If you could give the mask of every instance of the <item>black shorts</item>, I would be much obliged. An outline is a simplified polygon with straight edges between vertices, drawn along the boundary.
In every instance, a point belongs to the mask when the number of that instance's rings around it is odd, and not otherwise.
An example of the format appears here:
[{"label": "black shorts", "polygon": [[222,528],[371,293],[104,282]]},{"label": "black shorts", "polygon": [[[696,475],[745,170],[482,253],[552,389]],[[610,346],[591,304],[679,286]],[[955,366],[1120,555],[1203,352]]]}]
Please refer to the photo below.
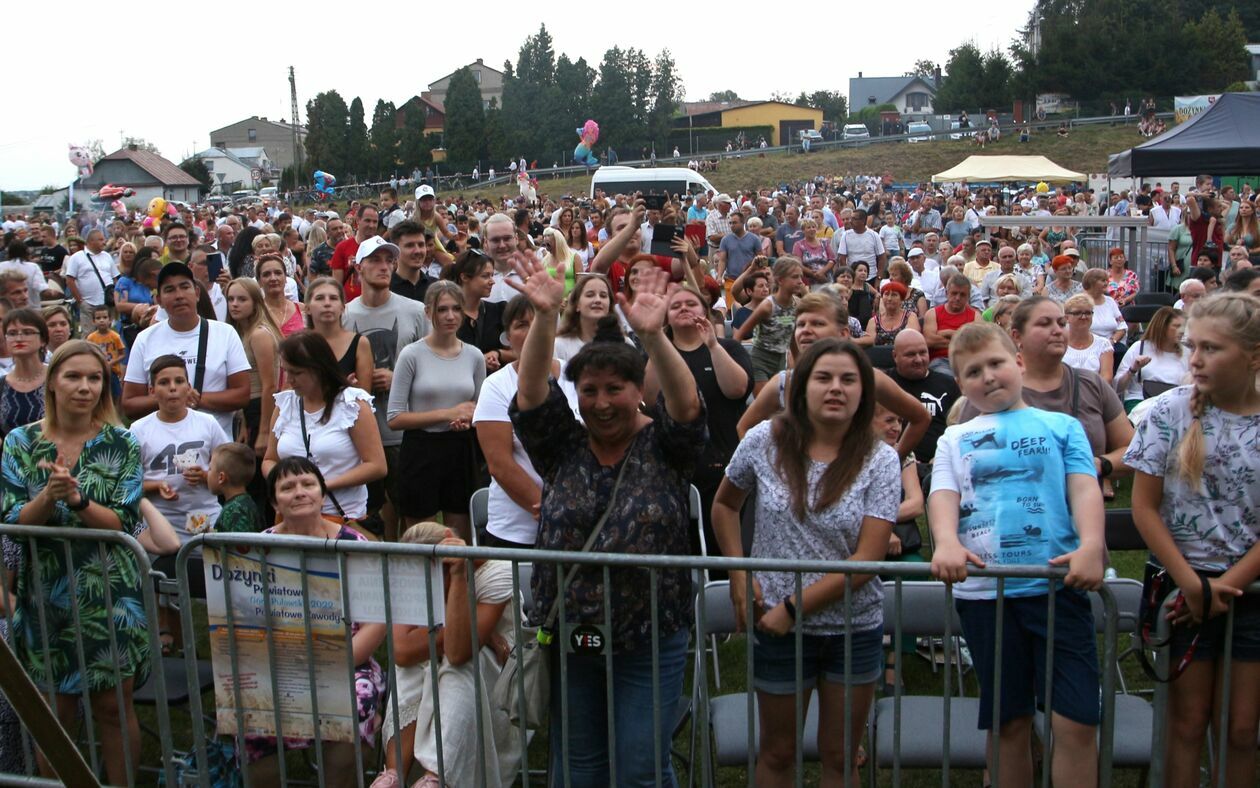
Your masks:
[{"label": "black shorts", "polygon": [[469,513],[469,499],[477,487],[477,465],[475,432],[471,430],[432,433],[421,430],[410,430],[405,433],[400,451],[398,497],[399,511],[404,517],[419,518],[431,517],[440,512],[464,514]]}]

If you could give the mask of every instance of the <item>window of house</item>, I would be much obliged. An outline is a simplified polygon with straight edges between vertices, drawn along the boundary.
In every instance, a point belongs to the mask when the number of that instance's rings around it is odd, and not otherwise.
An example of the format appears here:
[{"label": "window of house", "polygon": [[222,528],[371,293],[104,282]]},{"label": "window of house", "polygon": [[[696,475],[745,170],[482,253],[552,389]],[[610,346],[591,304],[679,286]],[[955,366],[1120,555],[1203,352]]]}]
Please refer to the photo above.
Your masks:
[{"label": "window of house", "polygon": [[205,167],[208,172],[214,172],[214,161],[211,159],[204,159],[203,163]]},{"label": "window of house", "polygon": [[924,92],[913,92],[906,95],[906,105],[908,111],[920,111],[925,109],[930,106],[931,96]]},{"label": "window of house", "polygon": [[473,70],[473,75],[476,83],[481,85],[481,81],[482,74],[481,70]]},{"label": "window of house", "polygon": [[248,140],[251,142],[255,142],[257,139],[257,130],[253,128],[249,128],[247,132]]}]

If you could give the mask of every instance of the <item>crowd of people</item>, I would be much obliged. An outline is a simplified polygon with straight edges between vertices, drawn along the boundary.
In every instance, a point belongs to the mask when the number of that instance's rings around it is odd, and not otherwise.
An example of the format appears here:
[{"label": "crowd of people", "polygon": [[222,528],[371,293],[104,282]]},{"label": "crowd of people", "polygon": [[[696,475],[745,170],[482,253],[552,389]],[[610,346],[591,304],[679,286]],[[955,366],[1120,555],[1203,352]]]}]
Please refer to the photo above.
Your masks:
[{"label": "crowd of people", "polygon": [[[1184,675],[1172,685],[1168,769],[1176,784],[1194,784],[1224,643],[1223,612],[1235,605],[1227,784],[1254,785],[1260,686],[1260,597],[1239,595],[1259,576],[1260,280],[1256,193],[1215,188],[1206,175],[1192,189],[1111,194],[1101,206],[1089,190],[892,189],[891,177],[825,178],[754,192],[675,196],[651,207],[640,196],[596,193],[586,200],[441,199],[425,184],[404,204],[391,186],[375,200],[301,210],[282,204],[187,209],[155,230],[132,215],[7,216],[0,274],[0,420],[4,522],[122,530],[165,557],[206,530],[574,551],[836,560],[927,560],[954,592],[981,686],[980,728],[992,724],[993,676],[1001,672],[1000,785],[1031,782],[1034,697],[1044,688],[1046,597],[1054,596],[1053,773],[1058,784],[1093,784],[1100,676],[1088,599],[1107,572],[1102,511],[1117,479],[1132,476],[1134,521],[1151,551],[1152,577],[1181,590],[1172,645]],[[694,606],[688,571],[582,568],[535,567],[528,621],[549,630],[561,608],[570,624],[611,622],[606,655],[572,654],[552,661],[551,767],[581,785],[607,785],[613,757],[622,785],[671,775],[669,726],[652,727],[654,692],[669,710],[682,691]],[[506,562],[446,562],[447,621],[435,642],[422,627],[394,627],[399,709],[389,709],[379,652],[385,625],[355,624],[352,643],[362,741],[387,753],[373,786],[424,785],[510,784],[520,752],[507,715],[474,690],[492,686],[514,646],[517,608]],[[8,636],[35,681],[56,688],[57,713],[69,724],[85,692],[102,731],[107,777],[118,784],[140,755],[132,693],[147,680],[151,657],[140,575],[126,550],[88,547],[4,539]],[[795,747],[795,628],[803,627],[803,681],[817,690],[823,741],[844,718],[859,731],[878,690],[893,692],[878,576],[805,575],[759,572],[730,574],[736,621],[755,620],[754,683],[760,720],[757,784],[791,784]],[[1174,228],[1159,279],[1142,283],[1120,247],[1087,261],[1071,226],[987,228],[984,215],[1075,216],[1134,211]],[[968,566],[1063,565],[1065,582],[1007,581],[1003,662],[993,662],[995,584],[968,576]],[[821,747],[824,783],[855,778],[863,757],[856,738]],[[238,759],[265,783],[275,778],[276,741],[252,737]],[[117,643],[68,625],[71,616],[103,621],[108,586]],[[353,782],[351,746],[327,748],[330,782]],[[22,763],[12,715],[0,729],[0,769]],[[172,610],[156,622],[164,653],[183,642]],[[108,581],[78,584],[75,600],[56,581],[85,566]],[[687,226],[665,255],[651,244],[657,225]],[[474,526],[469,498],[488,486],[486,522]],[[704,534],[690,526],[689,485],[700,491]]]}]

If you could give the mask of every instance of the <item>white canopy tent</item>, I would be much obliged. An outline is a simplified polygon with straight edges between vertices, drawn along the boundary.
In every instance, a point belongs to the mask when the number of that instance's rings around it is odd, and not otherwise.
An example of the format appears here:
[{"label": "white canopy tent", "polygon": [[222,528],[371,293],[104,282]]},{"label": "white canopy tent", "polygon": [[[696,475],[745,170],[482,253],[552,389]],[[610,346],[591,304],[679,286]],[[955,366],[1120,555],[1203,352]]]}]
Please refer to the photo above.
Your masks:
[{"label": "white canopy tent", "polygon": [[972,155],[954,167],[931,177],[934,183],[949,182],[998,182],[1021,181],[1070,182],[1087,180],[1087,174],[1070,171],[1056,164],[1044,156],[1034,155],[1023,156],[1013,155]]}]

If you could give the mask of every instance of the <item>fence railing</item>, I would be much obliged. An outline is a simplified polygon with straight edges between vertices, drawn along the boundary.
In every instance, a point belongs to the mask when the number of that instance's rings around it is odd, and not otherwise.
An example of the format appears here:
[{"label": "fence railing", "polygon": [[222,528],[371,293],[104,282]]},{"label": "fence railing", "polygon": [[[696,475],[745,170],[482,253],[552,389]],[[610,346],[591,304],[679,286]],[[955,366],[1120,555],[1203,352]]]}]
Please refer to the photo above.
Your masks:
[{"label": "fence railing", "polygon": [[[719,645],[716,638],[740,630],[726,581],[708,581],[709,572],[744,571],[745,598],[754,599],[753,574],[786,573],[797,596],[820,575],[844,575],[842,675],[844,723],[830,730],[817,730],[819,695],[810,703],[801,626],[791,629],[795,784],[805,782],[804,763],[866,740],[869,776],[886,775],[898,786],[909,769],[936,769],[947,786],[954,771],[999,768],[999,754],[986,755],[986,734],[977,729],[979,703],[964,690],[974,684],[975,643],[965,644],[950,587],[929,580],[923,563],[802,561],[516,550],[215,533],[195,537],[176,556],[177,594],[183,629],[192,747],[186,757],[174,752],[157,628],[150,626],[162,772],[167,784],[210,784],[211,756],[232,740],[246,786],[266,783],[246,761],[274,746],[279,784],[296,780],[283,753],[309,742],[314,779],[322,786],[350,774],[355,784],[367,785],[386,753],[386,741],[365,745],[361,720],[382,718],[397,732],[416,711],[416,758],[446,784],[539,783],[529,752],[550,745],[556,785],[589,779],[574,740],[607,747],[606,778],[647,765],[649,781],[669,785],[674,760],[685,766],[690,784],[730,784],[743,766],[747,784],[754,785],[760,733],[754,637]],[[1156,691],[1153,704],[1124,686],[1121,660],[1142,644],[1121,642],[1138,634],[1141,583],[1118,579],[1089,595],[1099,648],[1100,704],[1097,762],[1099,785],[1112,785],[1116,767],[1150,768],[1154,786],[1161,784],[1159,733],[1167,708],[1166,692]],[[576,581],[590,584],[582,597],[555,572],[559,614],[548,670],[554,679],[549,726],[533,732],[508,722],[509,710],[499,705],[500,635],[519,646],[533,634],[524,622],[549,567],[576,568]],[[882,577],[883,633],[891,636],[897,677],[892,695],[875,700],[855,676],[855,587],[869,576]],[[87,530],[0,526],[0,533],[35,553],[41,540],[66,553],[81,542],[130,551],[145,579],[145,611],[156,622],[157,606],[148,560],[139,544],[124,535]],[[992,726],[1001,720],[1005,584],[1019,580],[1060,581],[1063,569],[1006,565],[972,572],[996,581]],[[207,633],[197,631],[191,578],[204,571],[219,735],[211,739],[199,721],[207,708],[197,650]],[[944,658],[928,695],[903,689],[903,637],[916,640]],[[647,606],[635,615],[649,646],[634,654],[615,650],[609,636],[623,631],[619,595],[632,586],[646,595]],[[1045,709],[1054,708],[1054,676],[1057,594],[1046,595]],[[611,680],[589,685],[590,675],[618,676],[635,670],[646,683],[631,714],[617,715],[627,701]],[[689,654],[678,668],[679,645],[665,626],[668,612],[681,600],[695,619],[685,626]],[[494,583],[509,622],[485,630],[478,587]],[[444,583],[443,559],[464,564],[467,611]],[[376,626],[385,666],[374,676],[357,637]],[[456,657],[416,661],[419,643],[431,654],[462,652],[450,626],[467,635],[471,666]],[[83,745],[99,774],[97,724],[85,712]],[[26,614],[41,616],[60,600],[27,593],[18,602]],[[740,658],[745,688],[716,695],[718,674],[729,691],[740,671],[719,668],[719,653],[725,662]],[[1039,715],[1034,727],[1049,753],[1054,715]],[[387,747],[396,764],[408,761],[401,736],[394,735]],[[756,632],[754,610],[748,605],[742,629]],[[638,754],[617,749],[626,740],[639,741]],[[528,717],[521,691],[515,708],[521,719]],[[491,560],[497,576],[476,571]],[[205,550],[205,568],[197,566],[196,550]],[[509,666],[523,653],[513,648]],[[21,775],[0,775],[1,784]]]}]

